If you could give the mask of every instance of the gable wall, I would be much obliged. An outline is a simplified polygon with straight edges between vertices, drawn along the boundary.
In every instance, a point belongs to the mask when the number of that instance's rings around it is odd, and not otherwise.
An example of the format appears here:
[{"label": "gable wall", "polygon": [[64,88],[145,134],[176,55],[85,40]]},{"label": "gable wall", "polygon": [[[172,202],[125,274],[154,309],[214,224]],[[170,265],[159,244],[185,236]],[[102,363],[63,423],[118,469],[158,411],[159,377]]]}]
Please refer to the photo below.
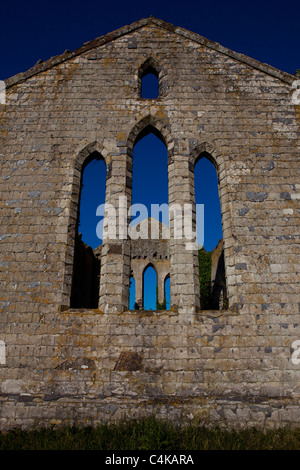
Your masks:
[{"label": "gable wall", "polygon": [[[1,428],[47,424],[54,418],[84,421],[117,418],[124,414],[135,416],[153,412],[173,418],[193,416],[209,422],[233,425],[299,423],[299,365],[292,363],[293,342],[299,339],[299,106],[293,106],[291,85],[225,55],[154,25],[149,25],[16,84],[7,90],[7,104],[1,111],[1,286],[0,340],[5,342],[5,364],[0,365]],[[148,120],[155,124],[165,138],[169,154],[169,202],[193,202],[193,165],[203,149],[209,153],[217,166],[222,214],[229,310],[225,312],[197,312],[197,266],[195,253],[185,250],[184,244],[170,240],[172,311],[153,314],[125,313],[129,283],[130,247],[124,242],[120,254],[109,255],[109,246],[103,249],[102,288],[105,294],[99,311],[61,311],[61,305],[68,305],[73,261],[72,235],[75,223],[80,173],[76,163],[90,145],[101,153],[110,169],[106,192],[108,201],[115,202],[122,193],[130,196],[130,137],[135,126]],[[153,102],[138,97],[138,69],[150,55],[162,68],[162,96]]]}]

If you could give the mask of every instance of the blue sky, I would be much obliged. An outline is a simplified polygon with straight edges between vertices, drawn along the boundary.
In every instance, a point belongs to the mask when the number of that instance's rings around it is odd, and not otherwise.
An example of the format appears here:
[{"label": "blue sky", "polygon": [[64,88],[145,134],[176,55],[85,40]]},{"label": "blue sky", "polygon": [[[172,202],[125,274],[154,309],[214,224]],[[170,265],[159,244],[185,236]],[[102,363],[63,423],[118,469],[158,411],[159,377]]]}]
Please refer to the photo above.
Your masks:
[{"label": "blue sky", "polygon": [[[146,206],[149,216],[153,215],[151,211],[151,204],[168,204],[168,182],[167,151],[163,142],[151,133],[138,142],[134,147],[133,162],[132,204],[140,203]],[[195,165],[195,194],[196,204],[204,204],[204,246],[207,251],[211,251],[222,237],[220,205],[218,194],[217,175],[214,167],[211,162],[203,158]],[[103,160],[93,160],[85,169],[83,175],[83,183],[81,199],[79,231],[82,233],[84,242],[95,248],[101,243],[96,233],[96,227],[101,219],[96,213],[97,206],[105,202],[105,184],[106,168]],[[138,217],[139,213],[132,220]]]},{"label": "blue sky", "polygon": [[294,73],[295,69],[300,68],[300,41],[299,24],[300,2],[289,0],[282,2],[257,0],[247,1],[225,1],[216,0],[212,2],[197,0],[182,2],[182,0],[163,1],[153,0],[148,2],[136,1],[117,1],[112,2],[91,0],[80,1],[53,0],[49,3],[38,0],[22,1],[16,0],[12,2],[1,2],[0,55],[0,80],[26,70],[35,64],[39,59],[46,60],[55,55],[63,53],[66,49],[73,50],[88,41],[145,17],[152,15],[171,23],[186,28],[235,51],[240,52],[287,72]]}]

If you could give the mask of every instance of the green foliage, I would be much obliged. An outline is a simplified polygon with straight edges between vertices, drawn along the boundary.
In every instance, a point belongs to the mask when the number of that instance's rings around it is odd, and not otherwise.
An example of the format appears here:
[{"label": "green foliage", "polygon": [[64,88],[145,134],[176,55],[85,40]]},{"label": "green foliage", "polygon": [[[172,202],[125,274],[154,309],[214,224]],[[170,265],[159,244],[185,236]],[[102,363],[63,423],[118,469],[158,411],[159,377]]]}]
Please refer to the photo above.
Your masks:
[{"label": "green foliage", "polygon": [[165,297],[163,303],[159,303],[157,300],[157,310],[166,310],[166,300]]},{"label": "green foliage", "polygon": [[166,299],[165,297],[163,303],[159,303],[158,298],[158,288],[156,288],[156,310],[166,310]]},{"label": "green foliage", "polygon": [[211,252],[207,252],[204,248],[198,249],[199,269],[199,275],[201,298],[201,309],[207,310],[211,308],[212,298],[212,294],[211,271]]},{"label": "green foliage", "polygon": [[252,429],[237,431],[224,431],[217,428],[211,430],[197,424],[179,427],[171,423],[158,420],[154,417],[138,421],[122,422],[118,424],[105,424],[95,427],[70,427],[63,429],[43,429],[25,432],[17,430],[4,433],[0,433],[0,450],[142,450],[271,450],[300,450],[300,429],[291,430],[284,428],[278,430],[262,431]]}]

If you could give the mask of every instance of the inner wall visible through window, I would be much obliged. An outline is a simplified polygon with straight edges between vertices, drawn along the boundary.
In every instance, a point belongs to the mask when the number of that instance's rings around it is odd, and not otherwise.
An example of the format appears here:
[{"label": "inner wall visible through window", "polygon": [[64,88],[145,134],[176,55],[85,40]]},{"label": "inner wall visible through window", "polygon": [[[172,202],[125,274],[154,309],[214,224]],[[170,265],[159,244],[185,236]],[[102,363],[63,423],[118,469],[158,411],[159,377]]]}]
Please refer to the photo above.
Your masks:
[{"label": "inner wall visible through window", "polygon": [[135,310],[136,307],[135,302],[136,289],[135,288],[135,279],[131,276],[130,280],[129,297],[129,309],[131,310]]},{"label": "inner wall visible through window", "polygon": [[166,310],[169,310],[170,308],[170,276],[168,276],[165,281],[164,290],[165,288],[165,299],[166,305],[165,303]]},{"label": "inner wall visible through window", "polygon": [[70,308],[98,308],[99,298],[99,283],[100,261],[93,250],[101,244],[101,240],[97,236],[96,230],[97,224],[96,211],[97,207],[105,202],[106,180],[106,165],[100,154],[90,155],[90,161],[83,167],[83,171],[81,179],[81,186],[80,199],[78,209],[78,226],[75,235],[72,282],[70,301]]},{"label": "inner wall visible through window", "polygon": [[146,310],[156,310],[157,306],[157,276],[155,270],[152,266],[148,266],[144,273],[143,278],[143,308]]},{"label": "inner wall visible through window", "polygon": [[[142,204],[146,210],[144,214],[138,212],[132,216],[131,225],[138,223],[147,218],[151,217],[156,218],[151,206],[155,204],[159,205],[164,204],[168,204],[168,176],[167,149],[164,143],[156,136],[151,132],[137,142],[133,151],[133,167],[132,190],[132,204]],[[153,267],[149,267],[144,274],[144,289],[143,293],[144,303],[144,308],[148,310],[157,309],[157,276]],[[130,307],[132,308],[135,303],[134,296],[134,288],[135,284],[132,280],[130,290]],[[165,287],[167,305],[170,305],[170,287],[168,281]],[[160,213],[160,222],[164,222]]]},{"label": "inner wall visible through window", "polygon": [[[204,204],[204,238],[203,247],[199,246],[198,256],[199,264],[200,300],[200,306],[202,310],[226,310],[228,307],[228,301],[226,284],[225,265],[222,228],[221,212],[218,187],[217,173],[213,164],[204,156],[195,164],[195,196],[196,204]],[[202,229],[198,225],[203,224],[203,220],[197,220],[197,230]],[[218,246],[213,254],[212,252]]]}]

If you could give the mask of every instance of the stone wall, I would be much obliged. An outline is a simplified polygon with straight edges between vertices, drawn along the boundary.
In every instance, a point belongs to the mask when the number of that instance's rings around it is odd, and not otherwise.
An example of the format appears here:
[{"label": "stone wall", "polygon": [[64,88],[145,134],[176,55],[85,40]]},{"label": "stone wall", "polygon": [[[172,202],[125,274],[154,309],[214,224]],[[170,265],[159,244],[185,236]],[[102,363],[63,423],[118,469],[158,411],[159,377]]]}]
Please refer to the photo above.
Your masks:
[{"label": "stone wall", "polygon": [[[148,218],[135,226],[135,230],[139,232],[141,238],[135,239],[131,239],[130,248],[130,254],[131,262],[130,269],[131,275],[135,280],[135,308],[139,309],[143,307],[143,277],[146,269],[150,265],[154,268],[157,278],[157,302],[163,306],[165,298],[165,280],[170,274],[169,247],[169,239],[162,237],[168,233],[170,228],[154,219]],[[153,231],[151,237],[151,227],[154,225]]]},{"label": "stone wall", "polygon": [[[0,429],[80,422],[96,424],[102,420],[118,420],[121,416],[136,417],[154,413],[161,417],[184,421],[196,419],[207,425],[276,427],[283,425],[299,426],[300,366],[297,362],[297,343],[300,339],[299,254],[299,106],[292,102],[294,77],[184,30],[151,18],[140,21],[50,60],[6,81],[7,89],[6,105],[0,108],[1,217],[0,234],[1,253],[0,374]],[[130,239],[109,240],[102,245],[99,310],[69,310],[81,171],[85,161],[95,152],[105,160],[107,169],[106,202],[118,205],[120,196],[127,196],[130,206],[132,179],[132,152],[135,141],[150,129],[159,134],[168,150],[169,203],[194,203],[194,163],[204,155],[214,163],[218,176],[223,228],[224,255],[229,307],[227,311],[200,311],[197,251],[187,249],[185,239],[175,239],[171,218],[170,260],[171,310],[150,313],[128,311],[131,254]],[[157,100],[143,100],[139,94],[140,72],[149,57],[159,70],[160,96]]]},{"label": "stone wall", "polygon": [[15,426],[24,428],[50,425],[77,424],[96,425],[102,422],[117,421],[124,418],[133,419],[152,415],[178,423],[197,422],[207,426],[271,428],[300,425],[298,368],[291,363],[290,346],[300,327],[287,323],[282,314],[268,316],[209,311],[186,317],[174,312],[149,312],[133,311],[121,314],[103,314],[96,310],[58,312],[35,324],[35,334],[29,336],[30,328],[26,330],[21,322],[14,328],[15,332],[23,328],[17,347],[10,340],[7,366],[1,369],[1,429],[9,429]]}]

